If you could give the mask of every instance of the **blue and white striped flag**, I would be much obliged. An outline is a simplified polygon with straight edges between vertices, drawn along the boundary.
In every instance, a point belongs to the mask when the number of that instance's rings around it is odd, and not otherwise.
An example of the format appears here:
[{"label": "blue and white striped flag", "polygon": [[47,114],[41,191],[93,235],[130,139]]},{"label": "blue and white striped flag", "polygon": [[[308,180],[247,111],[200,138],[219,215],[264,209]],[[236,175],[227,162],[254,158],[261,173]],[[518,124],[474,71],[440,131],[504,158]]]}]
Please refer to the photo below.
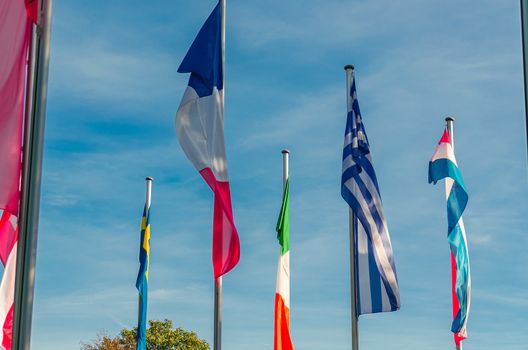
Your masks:
[{"label": "blue and white striped flag", "polygon": [[391,243],[376,176],[371,158],[368,139],[364,128],[357,98],[355,82],[353,70],[349,69],[347,79],[351,81],[348,99],[348,112],[344,143],[341,192],[343,197],[355,214],[358,220],[356,236],[356,272],[357,304],[358,316],[362,314],[396,311],[400,308],[400,301],[399,290]]}]

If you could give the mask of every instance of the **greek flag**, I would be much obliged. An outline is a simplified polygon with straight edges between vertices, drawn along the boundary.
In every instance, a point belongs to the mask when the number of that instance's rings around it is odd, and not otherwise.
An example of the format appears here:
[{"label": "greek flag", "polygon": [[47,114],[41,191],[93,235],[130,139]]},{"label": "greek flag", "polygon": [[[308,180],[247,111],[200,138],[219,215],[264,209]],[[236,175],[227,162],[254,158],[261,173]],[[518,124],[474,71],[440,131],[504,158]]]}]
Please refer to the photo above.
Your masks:
[{"label": "greek flag", "polygon": [[391,243],[376,176],[373,166],[368,139],[364,128],[357,98],[355,81],[353,70],[348,69],[347,73],[351,88],[348,94],[348,111],[344,143],[341,191],[343,197],[358,219],[355,235],[356,255],[356,270],[357,305],[358,315],[371,313],[397,311],[400,307],[399,290]]}]

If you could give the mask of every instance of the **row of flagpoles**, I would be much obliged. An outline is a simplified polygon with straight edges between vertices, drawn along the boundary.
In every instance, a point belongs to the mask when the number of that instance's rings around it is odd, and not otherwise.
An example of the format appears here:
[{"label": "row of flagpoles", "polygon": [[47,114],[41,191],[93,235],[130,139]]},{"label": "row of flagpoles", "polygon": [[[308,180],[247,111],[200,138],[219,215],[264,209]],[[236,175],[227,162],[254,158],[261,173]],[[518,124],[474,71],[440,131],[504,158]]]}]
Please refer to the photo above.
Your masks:
[{"label": "row of flagpoles", "polygon": [[[188,85],[176,115],[176,129],[179,142],[184,152],[214,193],[213,247],[212,251],[215,282],[214,305],[214,350],[221,350],[222,300],[222,275],[228,272],[238,263],[240,252],[238,234],[234,223],[228,179],[223,124],[224,115],[225,23],[225,0],[221,0],[203,25],[178,69],[179,73],[191,73]],[[345,68],[346,74],[347,107],[348,111],[343,152],[342,195],[349,206],[350,226],[350,248],[352,339],[353,350],[359,349],[358,318],[361,314],[396,311],[400,308],[400,295],[393,252],[369,145],[358,102],[353,66],[347,64]],[[280,248],[275,301],[274,350],[293,350],[289,321],[290,305],[289,255],[290,251],[288,151],[283,150],[284,194],[277,227]],[[448,215],[450,227],[448,237],[451,245],[453,269],[453,301],[454,319],[452,329],[457,347],[461,347],[460,341],[466,337],[465,328],[469,306],[469,266],[465,236],[460,212],[458,216]],[[442,178],[447,178],[448,210],[452,210],[450,193],[462,180],[454,177],[452,169],[458,169],[452,153],[451,138],[446,131],[430,164],[430,180],[435,182]],[[140,290],[138,340],[138,350],[145,350],[143,336],[146,320],[142,300],[147,293]],[[143,274],[144,236],[145,229],[142,225],[140,256],[141,265],[138,282]],[[449,127],[451,131],[453,119],[449,119]],[[464,244],[460,245],[461,233]]]},{"label": "row of flagpoles", "polygon": [[[0,287],[0,344],[6,349],[30,349],[30,341],[40,195],[40,187],[51,26],[52,0],[12,0],[0,2],[0,15],[7,20],[0,22],[0,40],[3,49],[0,53],[0,96],[2,100],[0,106],[0,207],[3,211],[0,220],[0,259],[5,268]],[[213,245],[212,254],[215,283],[215,309],[214,350],[221,350],[222,296],[222,276],[238,264],[240,253],[239,239],[233,216],[223,131],[224,111],[226,0],[220,0],[200,31],[178,69],[179,73],[192,73],[177,113],[176,122],[177,136],[183,150],[214,194]],[[352,66],[346,66],[348,112],[343,153],[342,196],[349,206],[350,228],[352,347],[358,349],[358,319],[361,314],[394,311],[400,308],[400,298],[393,252],[367,138],[360,111]],[[447,118],[447,126],[430,163],[430,183],[445,179],[448,217],[448,240],[451,252],[453,316],[452,330],[458,349],[465,337],[469,311],[471,285],[467,241],[462,215],[467,203],[467,192],[454,156],[453,135],[453,118]],[[288,152],[284,152],[284,196],[277,228],[280,248],[275,307],[275,349],[293,349],[289,328],[289,195]],[[140,248],[140,268],[136,285],[139,292],[138,349],[144,349],[150,249],[150,227],[149,223],[151,179],[147,178],[147,199],[143,218]],[[528,0],[520,0],[524,58],[526,119],[528,125],[528,56]]]}]

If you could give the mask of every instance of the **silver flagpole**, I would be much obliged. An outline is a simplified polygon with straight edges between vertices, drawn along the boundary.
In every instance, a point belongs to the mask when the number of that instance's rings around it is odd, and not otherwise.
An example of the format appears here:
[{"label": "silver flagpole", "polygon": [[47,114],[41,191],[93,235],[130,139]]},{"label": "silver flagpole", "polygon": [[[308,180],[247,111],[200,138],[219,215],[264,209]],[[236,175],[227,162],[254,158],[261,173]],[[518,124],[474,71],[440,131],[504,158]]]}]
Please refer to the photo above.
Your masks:
[{"label": "silver flagpole", "polygon": [[289,174],[289,150],[285,149],[283,149],[281,153],[282,153],[283,157],[283,188],[285,188],[286,184]]},{"label": "silver flagpole", "polygon": [[153,178],[149,176],[147,176],[146,179],[146,203],[147,209],[150,208],[151,204],[151,196],[152,188]]},{"label": "silver flagpole", "polygon": [[15,282],[13,331],[12,350],[30,350],[30,345],[36,262],[38,226],[39,216],[44,133],[46,107],[52,11],[52,0],[41,0],[38,15],[38,22],[33,34],[28,81],[28,89],[26,93],[27,104],[24,126],[23,164],[21,187],[21,196],[19,212],[19,234],[17,246],[17,262]]},{"label": "silver flagpole", "polygon": [[451,116],[449,116],[445,118],[447,129],[447,130],[450,135],[451,140],[451,144],[454,151],[454,127],[453,129],[455,119]]},{"label": "silver flagpole", "polygon": [[214,350],[221,350],[221,340],[222,318],[222,278],[220,275],[215,281],[214,304]]},{"label": "silver flagpole", "polygon": [[520,0],[521,20],[522,43],[523,55],[524,88],[525,102],[525,122],[526,136],[527,148],[528,146],[528,0]]},{"label": "silver flagpole", "polygon": [[[449,133],[451,139],[451,143],[453,151],[454,151],[454,127],[453,129],[455,119],[451,116],[449,116],[445,118],[448,133]],[[456,344],[456,350],[462,350],[462,342],[459,343],[461,344]],[[446,195],[448,195],[447,192]]]},{"label": "silver flagpole", "polygon": [[[351,294],[351,306],[352,350],[359,350],[358,330],[357,293],[356,279],[357,280],[356,254],[357,224],[357,218],[351,208],[349,208],[349,229],[350,251],[350,272]],[[346,72],[347,104],[347,110],[351,110],[351,105],[350,92],[352,85],[353,74],[354,66],[350,65],[346,65],[344,68]]]},{"label": "silver flagpole", "polygon": [[357,217],[353,212],[351,208],[349,208],[349,225],[350,247],[350,263],[351,295],[351,312],[352,328],[352,350],[358,350],[359,348],[358,318],[357,305],[357,293],[356,280],[357,276],[356,255],[356,247],[355,243],[357,234]]},{"label": "silver flagpole", "polygon": [[[213,350],[221,350],[222,316],[222,276],[215,279],[214,302],[214,337]],[[224,100],[225,90],[225,52],[226,30],[226,0],[220,0],[221,8],[221,30],[222,52],[222,69],[223,93],[222,97]]]}]

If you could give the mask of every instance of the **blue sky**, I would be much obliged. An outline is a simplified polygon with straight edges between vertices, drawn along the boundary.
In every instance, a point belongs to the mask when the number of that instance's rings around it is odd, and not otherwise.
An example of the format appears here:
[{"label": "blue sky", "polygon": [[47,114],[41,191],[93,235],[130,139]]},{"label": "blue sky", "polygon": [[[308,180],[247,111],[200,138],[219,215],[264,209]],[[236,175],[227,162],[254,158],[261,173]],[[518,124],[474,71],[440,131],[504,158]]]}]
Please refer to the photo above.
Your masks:
[{"label": "blue sky", "polygon": [[[524,349],[528,341],[527,260],[528,194],[523,99],[522,63],[518,1],[443,1],[275,0],[256,2],[228,1],[226,95],[226,138],[235,217],[241,240],[241,262],[224,280],[224,348],[236,350],[273,348],[273,308],[278,248],[274,230],[281,197],[281,148],[291,149],[291,281],[291,331],[297,349],[350,349],[350,332],[347,207],[340,195],[341,154],[346,113],[344,64],[355,64],[358,96],[371,146],[391,234],[401,290],[401,311],[360,317],[360,344],[364,349],[444,349],[453,347],[450,330],[450,279],[444,189],[427,184],[427,166],[448,114],[456,117],[455,140],[457,158],[471,197],[464,216],[472,263],[473,297],[465,349]],[[144,176],[155,177],[153,192],[149,318],[168,319],[212,342],[213,283],[210,253],[212,194],[183,154],[175,137],[174,116],[189,77],[175,73],[178,65],[216,1],[93,1],[85,2],[55,1],[42,194],[42,203],[32,341],[34,350],[73,349],[105,329],[109,335],[136,324],[139,225],[144,199]]]}]

